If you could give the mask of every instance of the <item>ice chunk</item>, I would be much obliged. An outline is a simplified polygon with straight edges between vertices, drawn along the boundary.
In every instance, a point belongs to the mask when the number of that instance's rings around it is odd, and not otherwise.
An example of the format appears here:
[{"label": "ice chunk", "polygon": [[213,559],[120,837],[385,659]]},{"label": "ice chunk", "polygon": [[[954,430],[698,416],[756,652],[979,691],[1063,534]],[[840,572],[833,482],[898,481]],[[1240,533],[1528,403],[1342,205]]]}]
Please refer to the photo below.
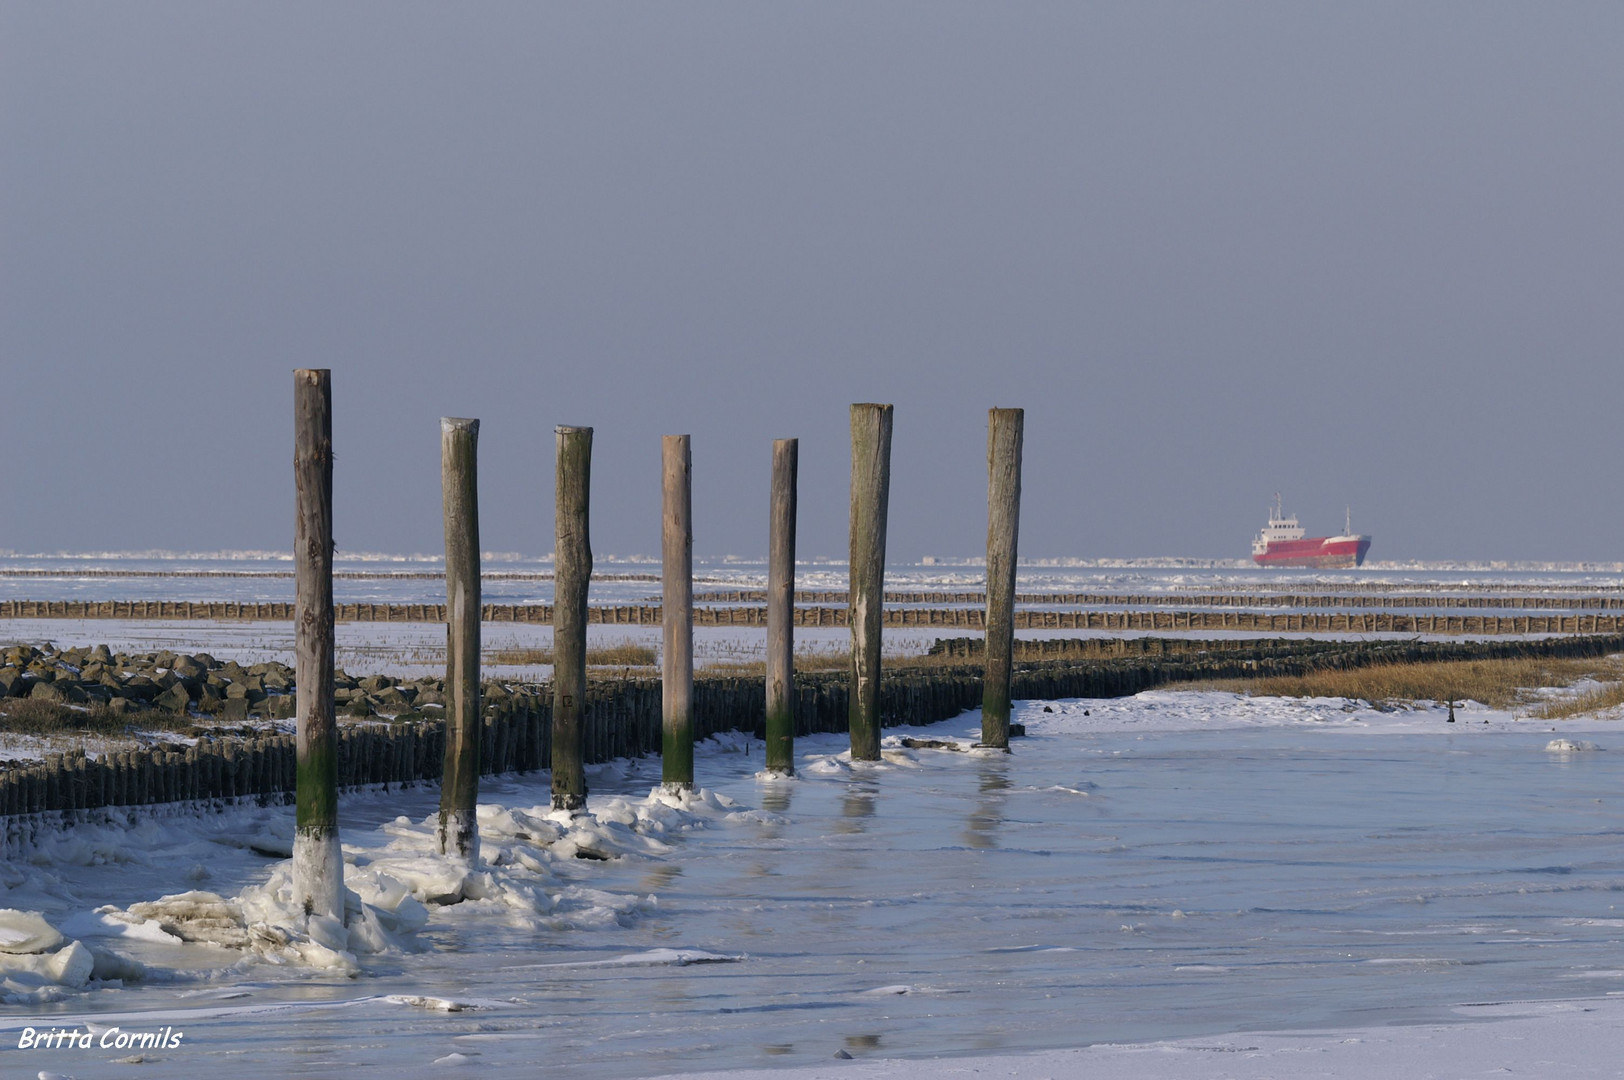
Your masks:
[{"label": "ice chunk", "polygon": [[135,918],[155,922],[163,931],[184,941],[214,944],[232,948],[244,948],[250,943],[250,936],[240,907],[212,892],[192,891],[162,897],[158,900],[130,905],[129,915]]},{"label": "ice chunk", "polygon": [[471,1064],[473,1059],[468,1055],[455,1052],[433,1060],[433,1064],[444,1066],[457,1066]]},{"label": "ice chunk", "polygon": [[159,944],[178,945],[183,943],[181,938],[168,932],[156,921],[134,916],[110,906],[105,906],[93,912],[79,912],[62,921],[61,928],[66,935],[76,938],[122,937],[142,940]]},{"label": "ice chunk", "polygon": [[349,944],[348,932],[343,922],[335,918],[321,915],[310,915],[307,924],[307,931],[311,941],[336,952],[347,951]]},{"label": "ice chunk", "polygon": [[353,975],[358,972],[359,967],[354,954],[346,950],[338,950],[332,949],[316,941],[292,941],[287,948],[299,961],[308,966],[338,971]]},{"label": "ice chunk", "polygon": [[415,898],[407,884],[394,876],[376,869],[350,868],[347,878],[347,912],[373,920],[390,934],[415,933],[427,924],[429,917],[428,909]]},{"label": "ice chunk", "polygon": [[38,913],[8,909],[0,909],[0,953],[17,954],[35,954],[54,949],[64,941],[63,935]]},{"label": "ice chunk", "polygon": [[293,850],[293,839],[291,831],[266,825],[245,839],[244,846],[257,854],[273,858],[290,858]]},{"label": "ice chunk", "polygon": [[45,984],[75,988],[82,988],[90,978],[94,967],[94,959],[89,949],[79,942],[75,941],[52,953],[24,954],[0,954],[0,972],[8,985],[16,983],[20,986],[37,986]]},{"label": "ice chunk", "polygon": [[479,1008],[480,1004],[428,996],[410,995],[389,995],[384,999],[392,1003],[416,1007],[438,1012],[457,1012]]}]

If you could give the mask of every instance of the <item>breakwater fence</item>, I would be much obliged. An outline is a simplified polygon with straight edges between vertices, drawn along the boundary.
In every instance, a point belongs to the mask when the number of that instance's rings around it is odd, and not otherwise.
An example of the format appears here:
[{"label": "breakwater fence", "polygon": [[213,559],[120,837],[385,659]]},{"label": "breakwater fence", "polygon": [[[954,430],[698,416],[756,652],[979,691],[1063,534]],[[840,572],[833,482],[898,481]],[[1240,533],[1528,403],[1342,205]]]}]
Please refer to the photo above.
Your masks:
[{"label": "breakwater fence", "polygon": [[[7,851],[28,846],[41,828],[58,828],[77,820],[106,820],[106,810],[185,802],[220,807],[242,803],[272,805],[293,801],[296,772],[294,735],[281,733],[247,737],[200,738],[193,746],[153,746],[90,757],[82,751],[48,754],[42,764],[0,764],[0,814]],[[336,764],[340,790],[440,781],[446,737],[443,720],[378,721],[346,724],[338,730]],[[553,697],[550,683],[486,683],[483,690],[479,761],[483,775],[550,769]],[[661,744],[661,680],[633,678],[588,684],[581,735],[583,761],[593,763],[660,752]],[[882,718],[889,724],[927,724],[951,717],[980,702],[980,673],[965,671],[887,677],[881,696]],[[735,730],[761,734],[766,688],[759,677],[696,678],[693,697],[695,739]],[[797,678],[792,698],[797,735],[846,731],[848,699],[844,674],[807,674]]]},{"label": "breakwater fence", "polygon": [[[1015,660],[1037,667],[1049,662],[1165,658],[1184,666],[1215,662],[1241,676],[1297,676],[1313,670],[1358,668],[1384,664],[1527,658],[1593,658],[1624,650],[1623,634],[1587,635],[1528,640],[1443,642],[1414,640],[1356,641],[1290,639],[1094,638],[1057,638],[1016,640]],[[947,661],[978,662],[984,651],[983,638],[942,638],[931,645],[927,655]],[[1180,681],[1173,672],[1184,668],[1162,669],[1168,681]],[[1189,676],[1198,679],[1232,677],[1205,674]]]},{"label": "breakwater fence", "polygon": [[[40,832],[83,821],[128,820],[129,810],[181,803],[205,810],[239,804],[272,805],[292,802],[295,784],[295,739],[288,733],[202,738],[190,746],[154,746],[90,757],[81,751],[48,754],[44,762],[0,767],[0,818],[7,853],[26,849]],[[1594,657],[1624,650],[1624,634],[1500,642],[1254,642],[1135,639],[1115,642],[1088,639],[1018,643],[1010,695],[1017,700],[1121,697],[1173,683],[1277,675],[1387,663],[1527,657]],[[344,790],[438,782],[444,762],[445,728],[442,720],[376,720],[342,725],[337,736],[338,785]],[[480,771],[488,775],[549,769],[552,696],[549,684],[486,682],[480,733]],[[588,687],[582,732],[583,758],[589,764],[658,752],[661,745],[661,683],[656,677],[593,682]],[[980,639],[941,642],[944,659],[963,657],[968,663],[889,672],[882,681],[879,716],[884,726],[925,725],[951,718],[981,703]],[[696,739],[732,730],[762,735],[766,689],[760,677],[700,677],[694,680],[693,720]],[[792,698],[797,735],[845,732],[848,725],[848,675],[839,672],[798,674]],[[1047,655],[1021,653],[1022,644],[1049,651]]]},{"label": "breakwater fence", "polygon": [[[1285,592],[1261,588],[1251,591],[1178,593],[1025,592],[1014,595],[1016,604],[1050,606],[1204,607],[1361,608],[1401,609],[1425,608],[1548,610],[1624,610],[1624,595],[1600,595],[1615,590],[1601,586],[1595,595],[1541,595],[1534,591],[1496,592],[1491,595],[1462,595],[1394,592],[1392,587],[1371,583],[1367,594],[1362,584],[1343,586],[1340,592],[1329,586],[1316,586],[1329,591]],[[984,605],[987,597],[981,591],[886,590],[886,604]],[[761,591],[744,588],[696,593],[695,602],[722,604],[761,603]],[[845,602],[845,593],[829,590],[799,590],[794,598],[798,604],[833,604]],[[1557,593],[1568,587],[1555,587]]]},{"label": "breakwater fence", "polygon": [[[1584,614],[1516,615],[1416,614],[1386,611],[1347,612],[1167,611],[1053,611],[1016,609],[1013,616],[1015,630],[1184,631],[1233,631],[1267,633],[1390,633],[1444,635],[1624,634],[1624,615]],[[0,600],[0,619],[59,618],[224,621],[293,621],[294,604],[277,602],[127,601],[52,601]],[[334,605],[336,622],[445,622],[445,604],[352,603]],[[985,608],[884,608],[884,627],[985,629]],[[598,606],[587,608],[588,623],[659,627],[664,619],[661,604]],[[767,627],[765,606],[694,607],[693,625],[709,627]],[[545,604],[484,604],[482,622],[552,625],[553,606]],[[799,606],[792,610],[795,627],[849,627],[847,607]]]}]

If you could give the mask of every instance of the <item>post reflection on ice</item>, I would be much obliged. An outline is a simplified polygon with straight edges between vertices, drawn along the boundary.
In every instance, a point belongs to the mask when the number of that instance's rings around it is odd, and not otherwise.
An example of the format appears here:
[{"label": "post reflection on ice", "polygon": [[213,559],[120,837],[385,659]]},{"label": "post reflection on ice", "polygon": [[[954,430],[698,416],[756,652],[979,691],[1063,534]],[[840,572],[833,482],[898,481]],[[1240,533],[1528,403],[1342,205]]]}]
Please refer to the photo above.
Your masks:
[{"label": "post reflection on ice", "polygon": [[1005,797],[1010,787],[1007,759],[1001,757],[997,759],[981,759],[977,761],[979,774],[977,797],[971,805],[963,835],[965,843],[972,848],[988,849],[997,847],[999,829],[1003,822]]},{"label": "post reflection on ice", "polygon": [[836,831],[849,834],[866,832],[868,820],[876,814],[878,787],[872,780],[852,780],[841,796],[841,820],[835,823]]},{"label": "post reflection on ice", "polygon": [[762,782],[760,789],[761,809],[769,813],[782,815],[790,813],[794,786],[794,779],[775,779]]}]

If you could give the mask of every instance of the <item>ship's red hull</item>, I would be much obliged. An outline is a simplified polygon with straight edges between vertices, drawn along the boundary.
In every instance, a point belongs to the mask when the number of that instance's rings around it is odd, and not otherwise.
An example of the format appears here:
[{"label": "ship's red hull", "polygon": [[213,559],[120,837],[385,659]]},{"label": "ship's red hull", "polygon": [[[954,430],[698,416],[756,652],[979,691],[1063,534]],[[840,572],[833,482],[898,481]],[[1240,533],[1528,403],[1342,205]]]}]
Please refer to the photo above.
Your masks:
[{"label": "ship's red hull", "polygon": [[1327,568],[1353,568],[1362,565],[1371,541],[1368,536],[1342,538],[1308,538],[1270,542],[1265,552],[1253,555],[1254,562],[1261,566]]}]

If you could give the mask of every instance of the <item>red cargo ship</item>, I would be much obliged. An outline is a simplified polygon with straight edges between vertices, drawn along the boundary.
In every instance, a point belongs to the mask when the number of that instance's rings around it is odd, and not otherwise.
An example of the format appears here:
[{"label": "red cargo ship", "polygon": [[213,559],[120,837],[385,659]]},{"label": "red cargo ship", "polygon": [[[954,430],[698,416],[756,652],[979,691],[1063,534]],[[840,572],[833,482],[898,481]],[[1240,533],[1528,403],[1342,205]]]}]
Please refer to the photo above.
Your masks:
[{"label": "red cargo ship", "polygon": [[1260,566],[1328,568],[1353,568],[1362,565],[1371,542],[1371,536],[1351,534],[1351,510],[1342,536],[1306,538],[1296,516],[1286,517],[1282,512],[1280,496],[1277,492],[1275,506],[1271,509],[1268,524],[1253,541],[1253,560]]}]

